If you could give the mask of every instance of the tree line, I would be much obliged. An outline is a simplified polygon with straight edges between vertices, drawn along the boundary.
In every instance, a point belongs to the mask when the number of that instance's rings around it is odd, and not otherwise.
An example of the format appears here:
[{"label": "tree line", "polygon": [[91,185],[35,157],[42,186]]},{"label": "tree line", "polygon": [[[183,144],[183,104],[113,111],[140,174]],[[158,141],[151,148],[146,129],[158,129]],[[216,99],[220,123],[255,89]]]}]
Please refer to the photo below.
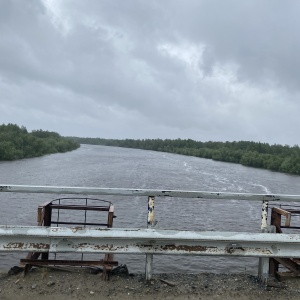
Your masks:
[{"label": "tree line", "polygon": [[80,147],[80,145],[77,141],[68,139],[59,135],[58,133],[49,131],[37,130],[33,130],[32,132],[28,132],[25,126],[19,127],[18,125],[10,123],[6,125],[4,124],[0,125],[0,161],[21,159],[24,158],[36,157],[48,154],[71,151]]},{"label": "tree line", "polygon": [[300,175],[300,149],[298,145],[293,146],[276,144],[272,145],[265,143],[248,141],[220,142],[211,142],[213,141],[203,142],[197,141],[190,139],[177,139],[173,140],[169,139],[144,139],[140,140],[128,139],[121,140],[115,139],[87,138],[71,137],[71,139],[82,144],[89,144],[121,147],[142,149],[173,153],[211,159],[219,161],[241,164],[247,166],[265,169],[292,174]]}]

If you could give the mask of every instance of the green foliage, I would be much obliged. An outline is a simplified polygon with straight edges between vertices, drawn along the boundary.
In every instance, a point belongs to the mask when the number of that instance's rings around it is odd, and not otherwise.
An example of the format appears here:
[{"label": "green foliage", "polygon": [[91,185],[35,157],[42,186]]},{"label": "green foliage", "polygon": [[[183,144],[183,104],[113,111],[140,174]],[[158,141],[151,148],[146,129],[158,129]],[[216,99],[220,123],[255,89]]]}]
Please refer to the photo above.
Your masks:
[{"label": "green foliage", "polygon": [[25,127],[20,127],[14,124],[7,124],[9,125],[2,124],[0,127],[0,160],[13,160],[41,156],[47,154],[70,151],[78,148],[81,145],[77,142],[60,136],[59,133],[40,130],[36,130],[29,133]]},{"label": "green foliage", "polygon": [[45,131],[41,130],[34,130],[31,132],[31,136],[32,135],[39,138],[59,138],[61,137],[58,133],[54,132]]},{"label": "green foliage", "polygon": [[300,175],[300,149],[298,145],[291,147],[287,145],[282,146],[277,144],[273,145],[265,143],[247,141],[231,142],[202,142],[189,139],[179,139],[171,140],[151,139],[135,140],[131,139],[121,140],[94,138],[87,138],[69,137],[73,140],[83,144],[90,144],[112,146],[142,149],[167,152],[212,159],[220,161],[236,163],[247,166]]}]

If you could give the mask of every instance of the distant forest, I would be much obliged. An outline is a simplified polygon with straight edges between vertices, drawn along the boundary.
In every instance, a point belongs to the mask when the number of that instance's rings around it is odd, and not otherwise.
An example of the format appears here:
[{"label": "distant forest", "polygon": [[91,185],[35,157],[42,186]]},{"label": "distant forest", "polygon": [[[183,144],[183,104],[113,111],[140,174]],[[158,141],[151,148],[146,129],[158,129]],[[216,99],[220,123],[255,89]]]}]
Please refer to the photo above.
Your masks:
[{"label": "distant forest", "polygon": [[123,140],[94,138],[89,138],[69,137],[73,140],[82,144],[87,144],[112,146],[150,150],[173,153],[211,159],[219,161],[241,164],[247,166],[292,174],[300,175],[300,149],[298,145],[291,147],[287,145],[282,146],[277,144],[271,145],[264,143],[247,141],[231,142],[202,142],[189,139],[177,139],[173,140],[169,139],[164,140],[160,139],[147,139],[139,140],[127,139]]},{"label": "distant forest", "polygon": [[65,138],[54,132],[39,130],[35,130],[29,133],[25,127],[20,127],[14,124],[10,124],[6,125],[0,125],[0,161],[11,160],[41,156],[47,154],[70,151],[79,148],[80,144],[76,141]]}]

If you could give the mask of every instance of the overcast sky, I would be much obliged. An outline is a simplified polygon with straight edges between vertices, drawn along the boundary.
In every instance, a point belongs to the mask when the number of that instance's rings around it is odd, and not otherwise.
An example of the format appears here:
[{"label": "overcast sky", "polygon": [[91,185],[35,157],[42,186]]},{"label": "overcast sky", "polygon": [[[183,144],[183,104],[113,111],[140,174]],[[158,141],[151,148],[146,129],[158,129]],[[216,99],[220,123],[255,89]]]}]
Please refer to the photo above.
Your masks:
[{"label": "overcast sky", "polygon": [[300,112],[300,18],[300,0],[264,0],[114,0],[0,0],[0,123],[12,123],[25,126],[28,130],[39,129],[56,131],[63,135],[111,138],[189,138],[202,141],[228,141],[249,140],[290,145],[299,144]]}]

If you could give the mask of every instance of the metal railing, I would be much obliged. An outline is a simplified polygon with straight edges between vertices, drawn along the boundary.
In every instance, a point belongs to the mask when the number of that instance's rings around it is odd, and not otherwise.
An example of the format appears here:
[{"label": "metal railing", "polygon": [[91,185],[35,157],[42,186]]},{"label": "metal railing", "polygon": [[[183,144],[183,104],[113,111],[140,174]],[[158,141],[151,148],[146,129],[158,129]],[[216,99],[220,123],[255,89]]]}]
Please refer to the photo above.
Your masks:
[{"label": "metal railing", "polygon": [[[0,226],[0,251],[21,251],[60,252],[127,253],[146,254],[146,280],[151,279],[152,273],[153,255],[164,254],[246,256],[253,256],[260,257],[259,272],[260,277],[264,280],[268,277],[269,267],[269,257],[300,257],[300,236],[295,234],[271,234],[275,231],[267,224],[269,202],[300,202],[300,195],[233,193],[198,191],[167,190],[133,189],[85,187],[29,186],[0,184],[0,192],[33,193],[92,195],[137,196],[148,196],[148,229],[97,229],[63,228],[53,228],[6,226]],[[209,232],[157,230],[153,228],[154,222],[155,197],[173,197],[203,199],[262,201],[261,227],[262,233]]]},{"label": "metal railing", "polygon": [[187,231],[144,229],[95,228],[97,229],[77,228],[44,227],[36,226],[0,226],[0,234],[1,240],[0,247],[0,251],[33,251],[55,253],[101,253],[132,254],[153,254],[157,255],[161,254],[176,255],[240,256],[259,257],[299,257],[300,245],[300,235],[296,234],[249,233],[238,232],[196,231]]}]

